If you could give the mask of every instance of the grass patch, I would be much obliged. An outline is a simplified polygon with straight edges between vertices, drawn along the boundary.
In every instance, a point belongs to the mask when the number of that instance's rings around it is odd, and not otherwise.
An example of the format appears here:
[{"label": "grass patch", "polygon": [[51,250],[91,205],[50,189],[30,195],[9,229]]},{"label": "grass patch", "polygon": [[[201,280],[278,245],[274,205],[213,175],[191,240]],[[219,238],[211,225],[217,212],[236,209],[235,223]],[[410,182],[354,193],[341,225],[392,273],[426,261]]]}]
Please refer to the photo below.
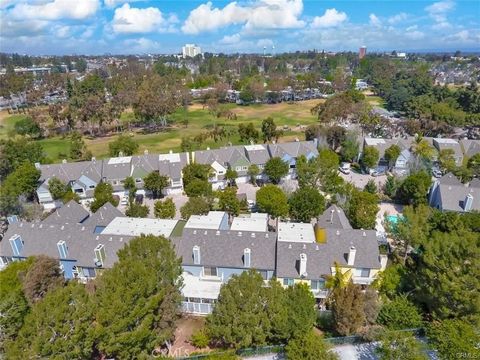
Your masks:
[{"label": "grass patch", "polygon": [[25,119],[28,116],[24,114],[17,114],[13,115],[7,114],[9,113],[5,111],[0,113],[0,138],[6,138],[10,137],[15,134],[14,133],[14,127],[17,121]]}]

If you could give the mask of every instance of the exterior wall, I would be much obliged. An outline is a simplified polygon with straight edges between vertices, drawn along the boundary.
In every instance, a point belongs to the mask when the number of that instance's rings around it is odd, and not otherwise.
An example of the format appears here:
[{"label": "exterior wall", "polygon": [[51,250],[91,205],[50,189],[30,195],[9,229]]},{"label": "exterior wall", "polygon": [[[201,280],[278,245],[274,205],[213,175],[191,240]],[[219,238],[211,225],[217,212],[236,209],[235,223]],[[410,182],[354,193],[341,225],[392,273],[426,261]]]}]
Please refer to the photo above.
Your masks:
[{"label": "exterior wall", "polygon": [[[320,299],[325,298],[328,296],[329,290],[325,288],[325,289],[319,291],[311,289],[311,290],[315,298]],[[294,285],[297,284],[305,284],[309,286],[311,288],[311,280],[294,278]],[[289,287],[283,283],[285,278],[277,278],[277,279],[284,288]]]},{"label": "exterior wall", "polygon": [[202,273],[202,266],[194,266],[182,265],[183,271],[186,272],[190,273],[195,276],[198,277],[200,277]]},{"label": "exterior wall", "polygon": [[67,279],[74,279],[73,270],[74,265],[75,267],[76,261],[62,260],[61,261],[60,259],[60,263],[63,268],[64,273],[64,277]]}]

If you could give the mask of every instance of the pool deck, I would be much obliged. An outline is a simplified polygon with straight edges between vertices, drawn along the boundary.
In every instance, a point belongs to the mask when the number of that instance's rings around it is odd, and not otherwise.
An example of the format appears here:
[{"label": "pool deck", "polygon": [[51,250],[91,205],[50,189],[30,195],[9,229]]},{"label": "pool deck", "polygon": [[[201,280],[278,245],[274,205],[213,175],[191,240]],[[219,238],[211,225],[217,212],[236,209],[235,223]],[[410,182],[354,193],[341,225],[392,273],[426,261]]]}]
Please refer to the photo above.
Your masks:
[{"label": "pool deck", "polygon": [[[396,216],[401,215],[403,210],[403,205],[396,204],[383,202],[379,204],[379,206],[380,210],[378,212],[376,218],[376,223],[375,230],[376,228],[378,234],[385,234],[386,232],[384,225],[385,217],[385,215],[389,215]],[[387,238],[387,242],[391,239]]]}]

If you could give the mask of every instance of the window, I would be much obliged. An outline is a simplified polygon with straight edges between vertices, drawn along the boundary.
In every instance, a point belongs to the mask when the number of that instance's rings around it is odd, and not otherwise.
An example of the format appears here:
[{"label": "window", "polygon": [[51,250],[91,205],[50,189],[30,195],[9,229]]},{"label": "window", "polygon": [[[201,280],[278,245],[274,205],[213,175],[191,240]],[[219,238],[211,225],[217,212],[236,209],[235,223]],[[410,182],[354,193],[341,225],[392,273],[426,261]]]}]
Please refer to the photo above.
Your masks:
[{"label": "window", "polygon": [[142,181],[142,179],[140,178],[136,178],[135,181],[137,183],[141,183]]},{"label": "window", "polygon": [[94,230],[94,231],[95,234],[99,234],[107,227],[103,226],[97,225]]},{"label": "window", "polygon": [[312,280],[311,283],[311,289],[316,291],[321,290],[325,288],[325,281],[323,280]]},{"label": "window", "polygon": [[205,267],[203,268],[204,276],[218,276],[217,273],[217,268],[215,267]]},{"label": "window", "polygon": [[76,188],[75,191],[75,193],[82,193],[85,191],[81,188]]},{"label": "window", "polygon": [[96,273],[95,274],[95,269],[93,268],[82,268],[84,277],[87,277],[91,278],[95,277]]},{"label": "window", "polygon": [[284,278],[283,281],[283,285],[286,286],[293,286],[294,284],[294,279],[290,278]]},{"label": "window", "polygon": [[369,277],[370,275],[370,269],[366,268],[358,268],[360,269],[355,269],[355,276],[358,277]]}]

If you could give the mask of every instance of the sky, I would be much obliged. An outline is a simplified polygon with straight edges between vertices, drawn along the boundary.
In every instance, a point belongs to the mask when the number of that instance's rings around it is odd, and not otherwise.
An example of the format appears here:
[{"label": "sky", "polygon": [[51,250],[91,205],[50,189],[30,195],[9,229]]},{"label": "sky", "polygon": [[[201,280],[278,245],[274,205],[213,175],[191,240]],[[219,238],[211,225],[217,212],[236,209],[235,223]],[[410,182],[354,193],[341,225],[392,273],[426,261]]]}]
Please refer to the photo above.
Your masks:
[{"label": "sky", "polygon": [[268,53],[277,53],[313,49],[331,51],[357,51],[360,46],[365,45],[369,51],[450,51],[459,50],[480,51],[480,0],[455,0],[426,1],[420,0],[386,0],[382,1],[346,0],[326,1],[320,0],[249,0],[227,1],[146,0],[0,0],[0,51],[35,55],[106,54],[180,53],[183,43],[195,43],[202,47],[202,51],[230,53],[262,53],[265,47]]}]

